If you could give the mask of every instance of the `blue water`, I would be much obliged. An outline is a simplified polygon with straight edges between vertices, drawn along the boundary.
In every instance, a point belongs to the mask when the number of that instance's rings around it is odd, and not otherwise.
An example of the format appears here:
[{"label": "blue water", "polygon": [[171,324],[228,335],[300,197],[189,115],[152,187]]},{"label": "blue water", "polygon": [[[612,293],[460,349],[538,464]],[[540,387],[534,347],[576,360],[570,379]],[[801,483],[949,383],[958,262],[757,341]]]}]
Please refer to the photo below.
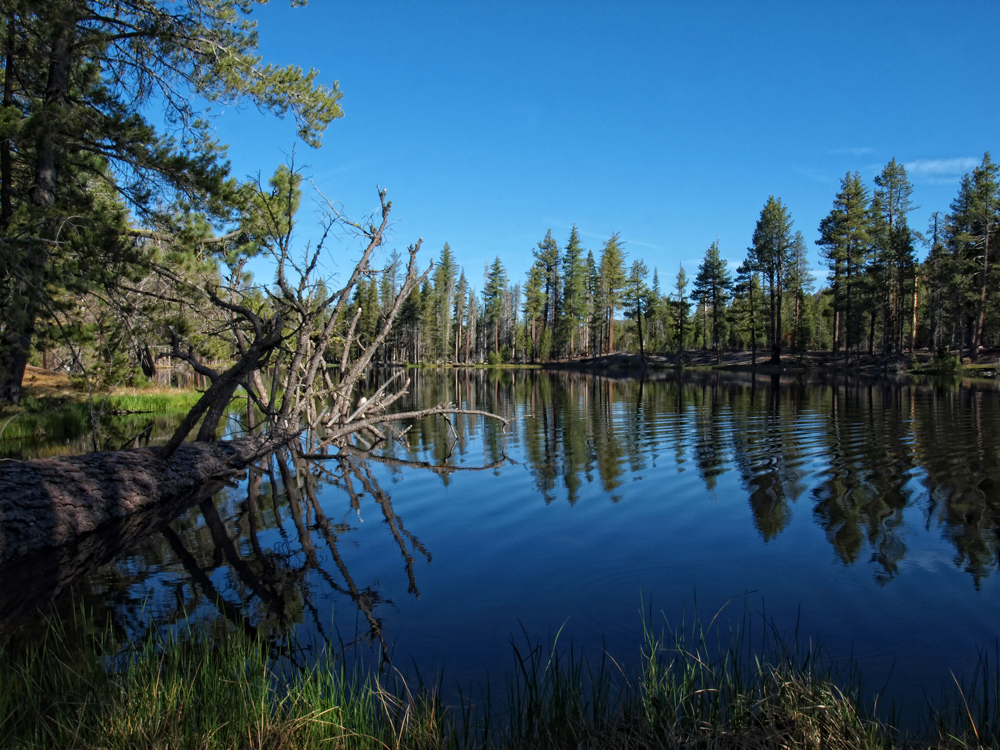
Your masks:
[{"label": "blue water", "polygon": [[[971,678],[982,650],[993,652],[1000,622],[1000,578],[997,574],[1000,519],[1000,404],[993,384],[900,384],[872,381],[814,383],[712,374],[641,382],[564,374],[418,372],[403,409],[447,401],[516,418],[509,430],[478,417],[426,420],[397,441],[377,445],[372,460],[298,462],[276,455],[264,468],[254,500],[248,501],[247,481],[215,500],[226,538],[213,537],[202,509],[193,509],[172,523],[173,544],[159,534],[142,541],[131,553],[85,577],[67,594],[98,603],[131,633],[140,630],[139,602],[161,623],[185,616],[254,628],[274,643],[345,643],[377,664],[381,650],[389,651],[390,667],[465,688],[511,671],[513,642],[561,640],[596,656],[604,650],[627,670],[638,664],[644,617],[658,627],[678,627],[697,613],[724,634],[742,623],[762,634],[765,623],[801,647],[821,643],[836,664],[860,666],[867,693],[884,692],[913,718],[958,679]],[[458,469],[444,474],[398,462],[426,462]],[[290,494],[278,462],[286,463]]]}]

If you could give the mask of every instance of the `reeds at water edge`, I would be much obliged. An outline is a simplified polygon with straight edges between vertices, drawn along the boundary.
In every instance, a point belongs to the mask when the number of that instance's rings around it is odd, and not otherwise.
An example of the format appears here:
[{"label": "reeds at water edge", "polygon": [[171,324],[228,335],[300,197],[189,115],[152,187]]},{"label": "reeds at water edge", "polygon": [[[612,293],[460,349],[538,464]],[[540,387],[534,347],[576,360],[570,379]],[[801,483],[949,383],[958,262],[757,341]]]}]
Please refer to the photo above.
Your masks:
[{"label": "reeds at water edge", "polygon": [[532,641],[526,632],[512,641],[512,666],[500,690],[486,684],[445,705],[440,684],[410,686],[397,672],[365,673],[328,648],[300,669],[275,660],[272,648],[238,631],[213,632],[184,623],[123,645],[111,627],[80,637],[87,629],[53,623],[33,643],[0,645],[0,748],[105,747],[250,748],[640,748],[973,748],[998,746],[997,664],[984,656],[973,681],[945,700],[918,737],[902,735],[873,705],[863,706],[854,672],[842,679],[821,649],[787,642],[765,624],[754,635],[749,614],[735,627],[696,617],[674,629],[645,617],[638,667],[627,669],[605,653],[593,659],[575,649],[559,632],[546,644]]}]

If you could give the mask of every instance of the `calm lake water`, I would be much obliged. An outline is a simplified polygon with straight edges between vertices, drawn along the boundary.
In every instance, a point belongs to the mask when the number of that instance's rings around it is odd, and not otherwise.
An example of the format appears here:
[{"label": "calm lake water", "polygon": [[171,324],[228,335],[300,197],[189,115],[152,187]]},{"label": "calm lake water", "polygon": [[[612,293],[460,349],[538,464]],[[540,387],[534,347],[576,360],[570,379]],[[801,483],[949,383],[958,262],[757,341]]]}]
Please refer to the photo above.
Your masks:
[{"label": "calm lake water", "polygon": [[[645,381],[526,371],[416,371],[405,408],[450,402],[516,419],[509,429],[479,417],[429,418],[375,449],[376,461],[343,456],[310,462],[278,454],[246,480],[181,515],[116,559],[62,588],[49,610],[69,616],[72,601],[87,603],[93,623],[111,615],[124,639],[185,617],[255,631],[274,645],[333,643],[377,661],[384,647],[394,668],[466,687],[511,671],[513,642],[559,639],[596,657],[603,649],[626,668],[638,664],[644,616],[659,627],[717,615],[723,635],[746,618],[760,632],[765,621],[802,646],[821,643],[836,661],[857,660],[868,690],[885,692],[913,715],[953,686],[951,674],[970,679],[984,650],[992,657],[1000,630],[1000,396],[993,382],[940,385],[852,379],[807,382],[741,374],[658,375]],[[8,638],[39,632],[30,621],[0,612]]]}]

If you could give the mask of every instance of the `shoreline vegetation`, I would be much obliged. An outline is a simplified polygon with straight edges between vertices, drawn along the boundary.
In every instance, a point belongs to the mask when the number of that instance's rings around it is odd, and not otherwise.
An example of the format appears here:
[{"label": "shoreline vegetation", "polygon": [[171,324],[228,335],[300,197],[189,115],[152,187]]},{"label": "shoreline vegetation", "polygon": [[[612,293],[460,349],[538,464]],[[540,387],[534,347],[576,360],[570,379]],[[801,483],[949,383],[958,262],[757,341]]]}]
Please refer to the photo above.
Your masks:
[{"label": "shoreline vegetation", "polygon": [[17,406],[0,407],[0,456],[6,452],[6,447],[44,439],[50,441],[78,439],[93,431],[96,426],[119,428],[111,432],[115,437],[125,441],[132,427],[139,431],[152,419],[184,414],[196,403],[201,394],[194,389],[157,387],[137,388],[117,388],[110,392],[91,397],[84,386],[74,381],[66,374],[28,366],[24,382],[24,396]]},{"label": "shoreline vegetation", "polygon": [[[718,354],[711,350],[696,349],[678,354],[649,353],[644,356],[625,352],[593,356],[545,360],[533,363],[487,363],[471,364],[447,362],[387,363],[392,367],[419,368],[519,370],[573,370],[594,374],[635,375],[660,371],[695,371],[712,370],[757,373],[762,375],[859,373],[895,376],[956,376],[994,378],[1000,375],[1000,350],[983,351],[975,364],[952,352],[934,354],[925,350],[905,355],[859,354],[846,359],[843,354],[826,351],[793,352],[784,354],[781,364],[773,364],[762,355],[755,361],[750,351],[726,351]],[[19,406],[0,408],[0,443],[37,437],[72,437],[80,435],[98,419],[182,413],[191,408],[201,395],[200,389],[157,386],[116,388],[111,392],[90,398],[85,385],[74,380],[67,374],[28,365],[23,384],[25,397]]]},{"label": "shoreline vegetation", "polygon": [[377,675],[328,650],[300,665],[301,647],[266,644],[238,631],[214,631],[184,621],[165,633],[150,626],[144,639],[122,646],[111,623],[102,631],[58,621],[29,643],[0,644],[0,747],[35,748],[65,747],[278,748],[611,748],[799,749],[976,748],[997,746],[997,681],[984,658],[978,686],[966,690],[956,682],[953,702],[929,711],[922,726],[908,731],[893,724],[893,711],[860,697],[858,671],[852,668],[844,685],[820,650],[789,647],[766,624],[756,646],[751,646],[747,616],[743,625],[726,634],[696,618],[688,628],[655,630],[645,619],[638,668],[628,673],[608,654],[595,661],[559,641],[560,632],[546,644],[511,639],[513,663],[500,690],[485,684],[446,700],[441,678],[435,685],[408,685],[399,672]]}]

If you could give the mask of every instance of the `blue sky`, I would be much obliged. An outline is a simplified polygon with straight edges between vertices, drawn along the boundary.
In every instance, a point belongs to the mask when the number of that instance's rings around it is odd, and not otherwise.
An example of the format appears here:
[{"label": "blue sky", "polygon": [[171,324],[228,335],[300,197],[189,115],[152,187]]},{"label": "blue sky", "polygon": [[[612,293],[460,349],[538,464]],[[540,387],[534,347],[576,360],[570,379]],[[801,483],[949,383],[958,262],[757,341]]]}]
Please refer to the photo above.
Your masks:
[{"label": "blue sky", "polygon": [[[629,255],[658,268],[663,291],[670,290],[681,262],[691,277],[715,237],[733,269],[743,258],[768,195],[780,197],[809,244],[821,282],[825,277],[814,242],[845,172],[859,170],[867,185],[893,156],[907,166],[914,189],[910,226],[923,232],[933,211],[947,212],[962,175],[997,148],[1000,60],[991,41],[1000,25],[1000,2],[980,0],[929,2],[623,2],[383,0],[315,0],[296,10],[285,0],[274,0],[256,15],[264,61],[319,69],[321,81],[339,80],[345,117],[331,124],[318,151],[294,142],[294,124],[249,109],[223,111],[214,121],[237,176],[268,174],[291,153],[320,188],[353,216],[365,216],[377,207],[376,183],[389,191],[395,223],[388,247],[402,250],[422,236],[425,264],[448,241],[474,288],[483,289],[483,266],[499,255],[513,280],[523,281],[536,245],[550,228],[562,247],[574,222],[596,258],[607,236],[619,231]],[[309,211],[303,211],[302,240],[308,239]],[[347,239],[335,251],[352,257]]]}]

